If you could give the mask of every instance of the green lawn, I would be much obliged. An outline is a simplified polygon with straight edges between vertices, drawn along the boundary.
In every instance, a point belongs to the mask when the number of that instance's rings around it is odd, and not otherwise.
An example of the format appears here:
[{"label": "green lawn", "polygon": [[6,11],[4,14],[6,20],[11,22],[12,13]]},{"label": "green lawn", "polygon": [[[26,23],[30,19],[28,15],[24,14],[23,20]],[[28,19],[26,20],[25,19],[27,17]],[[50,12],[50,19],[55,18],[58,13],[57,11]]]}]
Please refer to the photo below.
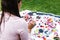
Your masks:
[{"label": "green lawn", "polygon": [[[60,15],[60,0],[22,0],[22,5],[21,10],[25,10],[28,9],[26,10],[38,11],[50,13],[54,13],[55,14]],[[1,7],[0,5],[0,9],[1,11]]]},{"label": "green lawn", "polygon": [[1,0],[0,1],[0,12],[1,10]]}]

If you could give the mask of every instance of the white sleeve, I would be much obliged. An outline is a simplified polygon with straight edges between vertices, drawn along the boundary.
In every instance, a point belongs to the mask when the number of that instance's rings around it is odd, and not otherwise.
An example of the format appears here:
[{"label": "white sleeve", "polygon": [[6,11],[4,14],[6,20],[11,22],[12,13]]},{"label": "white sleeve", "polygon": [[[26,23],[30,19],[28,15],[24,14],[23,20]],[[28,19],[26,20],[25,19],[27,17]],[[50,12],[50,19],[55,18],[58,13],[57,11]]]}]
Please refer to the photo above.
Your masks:
[{"label": "white sleeve", "polygon": [[20,20],[23,21],[21,24],[19,29],[18,30],[19,36],[20,34],[20,39],[23,40],[28,40],[28,25],[24,20]]}]

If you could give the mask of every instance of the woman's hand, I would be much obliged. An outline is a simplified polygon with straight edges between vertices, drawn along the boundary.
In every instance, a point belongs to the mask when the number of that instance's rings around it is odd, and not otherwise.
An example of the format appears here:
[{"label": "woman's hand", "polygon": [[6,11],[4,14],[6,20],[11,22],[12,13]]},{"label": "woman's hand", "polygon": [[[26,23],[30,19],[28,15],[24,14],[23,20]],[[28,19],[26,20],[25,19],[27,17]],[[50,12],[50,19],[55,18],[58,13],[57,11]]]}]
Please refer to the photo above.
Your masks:
[{"label": "woman's hand", "polygon": [[29,34],[31,31],[31,29],[35,26],[36,22],[32,20],[28,23],[28,28]]}]

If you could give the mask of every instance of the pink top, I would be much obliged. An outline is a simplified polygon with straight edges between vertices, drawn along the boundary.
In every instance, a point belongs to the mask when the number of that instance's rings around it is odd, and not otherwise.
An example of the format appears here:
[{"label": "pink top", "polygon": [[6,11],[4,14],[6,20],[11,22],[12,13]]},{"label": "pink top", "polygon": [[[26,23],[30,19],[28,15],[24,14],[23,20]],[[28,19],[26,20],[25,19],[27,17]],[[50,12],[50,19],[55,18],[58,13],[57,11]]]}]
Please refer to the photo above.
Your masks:
[{"label": "pink top", "polygon": [[[20,18],[16,16],[11,15],[13,16],[8,17],[10,16],[6,13],[5,16],[5,26],[3,22],[1,25],[1,29],[0,40],[28,40],[29,39],[28,36],[28,26],[26,22],[23,18]],[[8,18],[9,17],[9,20]]]}]

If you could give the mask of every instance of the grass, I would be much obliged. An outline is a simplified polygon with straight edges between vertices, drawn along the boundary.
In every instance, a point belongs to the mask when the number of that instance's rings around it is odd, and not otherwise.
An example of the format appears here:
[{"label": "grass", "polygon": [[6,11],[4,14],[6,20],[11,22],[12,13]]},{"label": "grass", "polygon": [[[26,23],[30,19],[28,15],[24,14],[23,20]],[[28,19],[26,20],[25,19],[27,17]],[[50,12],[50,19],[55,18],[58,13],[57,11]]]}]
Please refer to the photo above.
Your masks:
[{"label": "grass", "polygon": [[[23,10],[27,10],[38,11],[44,12],[51,13],[58,15],[60,15],[60,0],[22,0],[22,4],[21,11]],[[1,7],[0,5],[0,9],[1,11]]]},{"label": "grass", "polygon": [[1,10],[1,0],[0,1],[0,12]]}]

